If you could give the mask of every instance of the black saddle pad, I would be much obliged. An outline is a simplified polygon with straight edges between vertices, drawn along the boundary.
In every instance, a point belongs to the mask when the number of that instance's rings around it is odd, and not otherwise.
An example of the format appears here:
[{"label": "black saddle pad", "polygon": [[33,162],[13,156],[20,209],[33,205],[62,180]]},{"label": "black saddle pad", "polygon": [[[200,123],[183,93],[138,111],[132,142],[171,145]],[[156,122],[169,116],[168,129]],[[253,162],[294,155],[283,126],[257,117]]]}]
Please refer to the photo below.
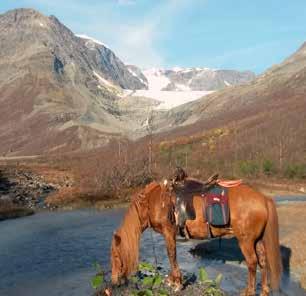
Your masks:
[{"label": "black saddle pad", "polygon": [[184,182],[176,184],[174,187],[174,191],[176,195],[176,204],[175,206],[178,213],[178,220],[180,226],[184,225],[186,220],[194,220],[196,217],[195,210],[193,204],[193,196],[197,194],[201,195],[204,188],[204,183],[200,181],[192,179],[186,179]]}]

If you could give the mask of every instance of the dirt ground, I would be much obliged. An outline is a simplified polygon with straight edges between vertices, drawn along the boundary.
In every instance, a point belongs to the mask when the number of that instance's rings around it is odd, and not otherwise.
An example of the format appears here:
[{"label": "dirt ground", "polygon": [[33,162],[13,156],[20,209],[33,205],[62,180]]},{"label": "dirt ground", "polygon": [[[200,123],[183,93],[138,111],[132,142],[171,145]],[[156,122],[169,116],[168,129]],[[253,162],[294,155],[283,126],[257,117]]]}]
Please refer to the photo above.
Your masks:
[{"label": "dirt ground", "polygon": [[[290,271],[300,279],[302,287],[306,290],[306,232],[305,228],[306,208],[306,203],[300,202],[302,203],[287,204],[278,206],[278,210],[280,230],[280,241],[282,246],[286,247],[290,261],[289,264]],[[286,273],[286,267],[285,270]]]}]

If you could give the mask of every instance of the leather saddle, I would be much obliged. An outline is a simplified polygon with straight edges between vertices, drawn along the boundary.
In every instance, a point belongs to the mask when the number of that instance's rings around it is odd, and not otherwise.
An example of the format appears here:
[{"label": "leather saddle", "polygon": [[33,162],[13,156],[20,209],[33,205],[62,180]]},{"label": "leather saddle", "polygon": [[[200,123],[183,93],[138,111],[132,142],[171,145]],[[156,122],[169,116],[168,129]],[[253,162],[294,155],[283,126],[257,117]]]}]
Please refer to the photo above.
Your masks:
[{"label": "leather saddle", "polygon": [[186,220],[194,220],[196,217],[195,210],[193,204],[193,196],[198,195],[203,195],[216,185],[218,178],[218,174],[215,174],[208,179],[207,181],[203,182],[202,181],[187,177],[187,173],[184,178],[179,180],[174,178],[173,187],[176,197],[175,211],[178,213],[178,225],[181,229],[184,227]]}]

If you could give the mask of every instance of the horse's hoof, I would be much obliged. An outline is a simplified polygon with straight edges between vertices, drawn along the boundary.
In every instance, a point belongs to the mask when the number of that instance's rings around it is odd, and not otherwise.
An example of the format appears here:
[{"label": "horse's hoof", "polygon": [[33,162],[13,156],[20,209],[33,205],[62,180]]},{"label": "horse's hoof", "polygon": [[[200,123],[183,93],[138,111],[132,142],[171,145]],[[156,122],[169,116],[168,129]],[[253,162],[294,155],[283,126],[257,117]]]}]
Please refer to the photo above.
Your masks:
[{"label": "horse's hoof", "polygon": [[168,286],[170,287],[172,284],[169,276],[167,274],[165,277],[164,283]]},{"label": "horse's hoof", "polygon": [[167,286],[172,287],[175,292],[176,292],[182,289],[182,284],[175,279],[170,275],[171,276],[165,276],[165,278],[164,282]]},{"label": "horse's hoof", "polygon": [[106,288],[103,293],[103,296],[105,295],[106,296],[112,296],[112,290],[110,288]]},{"label": "horse's hoof", "polygon": [[182,290],[183,287],[182,284],[180,284],[176,283],[174,289],[175,292],[179,292],[178,291]]},{"label": "horse's hoof", "polygon": [[269,296],[270,293],[268,292],[270,292],[269,289],[270,288],[263,288],[260,294],[260,296]]},{"label": "horse's hoof", "polygon": [[256,296],[255,291],[250,291],[246,288],[247,289],[242,290],[239,295],[240,296]]}]

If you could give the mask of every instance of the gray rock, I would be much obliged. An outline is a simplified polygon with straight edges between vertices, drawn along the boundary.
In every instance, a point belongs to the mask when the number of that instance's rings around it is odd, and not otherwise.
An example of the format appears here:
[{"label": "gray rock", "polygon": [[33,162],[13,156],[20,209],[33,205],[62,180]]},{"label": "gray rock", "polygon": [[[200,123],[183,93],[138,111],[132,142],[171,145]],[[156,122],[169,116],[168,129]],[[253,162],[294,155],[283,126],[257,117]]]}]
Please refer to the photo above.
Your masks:
[{"label": "gray rock", "polygon": [[195,91],[213,91],[222,89],[226,87],[236,85],[243,84],[252,80],[255,78],[255,74],[250,71],[244,71],[244,72],[232,70],[217,70],[206,68],[184,68],[180,70],[164,70],[163,72],[166,77],[171,81],[163,90],[173,91],[177,91],[182,90],[181,87]]}]

